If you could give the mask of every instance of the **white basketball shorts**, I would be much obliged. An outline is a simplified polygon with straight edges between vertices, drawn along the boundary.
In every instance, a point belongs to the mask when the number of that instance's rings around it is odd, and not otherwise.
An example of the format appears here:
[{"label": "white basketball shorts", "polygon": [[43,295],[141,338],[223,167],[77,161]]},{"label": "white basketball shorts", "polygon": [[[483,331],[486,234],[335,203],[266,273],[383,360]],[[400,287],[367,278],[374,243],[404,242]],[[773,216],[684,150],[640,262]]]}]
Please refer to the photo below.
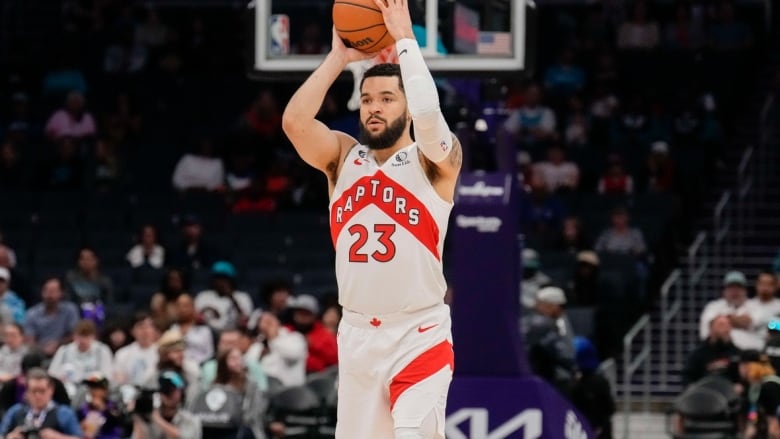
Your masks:
[{"label": "white basketball shorts", "polygon": [[444,438],[444,428],[446,401],[454,367],[454,356],[452,345],[450,308],[443,304],[414,313],[402,313],[387,315],[365,315],[344,310],[338,336],[339,372],[336,439],[394,439],[394,428],[420,428],[424,423],[435,432],[432,438]]}]

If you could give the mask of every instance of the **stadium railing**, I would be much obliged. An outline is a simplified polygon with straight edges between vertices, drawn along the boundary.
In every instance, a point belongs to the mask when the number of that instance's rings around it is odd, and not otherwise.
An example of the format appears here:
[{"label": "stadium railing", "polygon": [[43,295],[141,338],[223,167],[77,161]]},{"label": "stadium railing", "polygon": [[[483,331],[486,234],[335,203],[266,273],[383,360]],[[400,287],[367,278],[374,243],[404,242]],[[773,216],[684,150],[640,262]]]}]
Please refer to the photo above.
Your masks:
[{"label": "stadium railing", "polygon": [[[628,332],[623,339],[623,395],[624,439],[629,437],[630,418],[632,410],[633,394],[633,386],[632,379],[635,373],[641,368],[643,368],[642,386],[641,390],[642,394],[642,412],[649,413],[650,405],[651,379],[650,375],[652,346],[651,345],[651,320],[649,314],[644,314]],[[641,348],[637,354],[632,356],[631,348],[635,339],[641,332],[643,336]]]},{"label": "stadium railing", "polygon": [[[661,389],[666,390],[669,386],[669,358],[668,358],[670,343],[669,336],[671,324],[675,334],[674,340],[674,362],[678,365],[682,365],[682,354],[684,341],[682,330],[682,293],[683,289],[682,274],[681,269],[675,269],[670,274],[661,287],[660,300],[660,311],[659,309],[661,331],[660,360],[661,376],[660,385]],[[672,290],[674,293],[674,297],[669,297]]]}]

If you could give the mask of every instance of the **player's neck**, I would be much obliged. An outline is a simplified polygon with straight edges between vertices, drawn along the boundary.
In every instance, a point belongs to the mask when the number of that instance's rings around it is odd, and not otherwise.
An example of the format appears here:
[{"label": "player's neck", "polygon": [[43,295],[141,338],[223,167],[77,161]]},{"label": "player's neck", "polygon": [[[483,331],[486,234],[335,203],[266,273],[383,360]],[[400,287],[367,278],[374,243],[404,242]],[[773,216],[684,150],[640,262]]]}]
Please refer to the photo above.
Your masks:
[{"label": "player's neck", "polygon": [[390,158],[396,154],[399,150],[404,148],[410,145],[414,142],[410,136],[406,135],[400,138],[396,141],[394,145],[388,148],[371,150],[371,153],[377,165],[381,166]]}]

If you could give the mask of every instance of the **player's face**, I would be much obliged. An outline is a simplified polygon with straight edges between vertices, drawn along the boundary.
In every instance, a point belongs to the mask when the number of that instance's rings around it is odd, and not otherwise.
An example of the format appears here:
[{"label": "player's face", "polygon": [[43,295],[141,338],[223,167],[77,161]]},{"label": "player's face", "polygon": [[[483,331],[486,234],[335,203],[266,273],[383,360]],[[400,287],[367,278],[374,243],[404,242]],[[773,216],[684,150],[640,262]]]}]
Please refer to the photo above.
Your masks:
[{"label": "player's face", "polygon": [[372,149],[384,149],[392,147],[408,129],[409,117],[404,93],[400,88],[399,78],[395,76],[366,77],[361,91],[360,124],[360,141]]}]

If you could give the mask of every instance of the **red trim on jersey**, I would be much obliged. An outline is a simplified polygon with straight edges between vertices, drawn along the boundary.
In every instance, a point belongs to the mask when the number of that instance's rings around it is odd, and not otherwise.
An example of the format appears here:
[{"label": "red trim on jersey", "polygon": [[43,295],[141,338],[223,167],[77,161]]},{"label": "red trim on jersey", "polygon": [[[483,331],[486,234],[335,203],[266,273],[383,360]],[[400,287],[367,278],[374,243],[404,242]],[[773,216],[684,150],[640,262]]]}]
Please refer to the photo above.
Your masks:
[{"label": "red trim on jersey", "polygon": [[454,371],[454,354],[451,343],[446,340],[424,352],[414,359],[397,374],[392,379],[389,387],[391,410],[402,393],[412,386],[424,380],[449,365],[450,369]]},{"label": "red trim on jersey", "polygon": [[[353,216],[369,205],[373,205],[379,208],[395,222],[407,230],[440,261],[440,256],[438,251],[439,235],[438,225],[425,204],[418,199],[415,195],[380,170],[373,175],[361,177],[351,186],[345,190],[333,204],[330,211],[331,234],[334,247],[343,228]],[[383,198],[385,188],[391,189],[392,193],[391,200],[386,202]],[[402,212],[396,212],[397,199],[403,199],[404,208]],[[416,224],[412,224],[410,211],[417,210]],[[348,201],[351,201],[351,211],[344,211]],[[337,222],[339,209],[342,209],[341,216],[341,222]],[[360,189],[363,194],[357,194]]]}]

